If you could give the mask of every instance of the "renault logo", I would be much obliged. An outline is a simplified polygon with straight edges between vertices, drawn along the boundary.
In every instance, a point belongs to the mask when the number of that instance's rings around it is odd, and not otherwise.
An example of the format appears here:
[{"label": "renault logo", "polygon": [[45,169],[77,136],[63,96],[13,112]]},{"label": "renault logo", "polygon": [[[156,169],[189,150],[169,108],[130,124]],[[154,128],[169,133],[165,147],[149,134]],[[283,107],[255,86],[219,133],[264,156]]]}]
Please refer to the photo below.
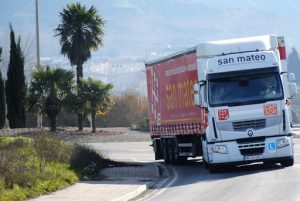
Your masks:
[{"label": "renault logo", "polygon": [[249,137],[252,137],[253,135],[253,131],[252,130],[248,130],[247,133]]}]

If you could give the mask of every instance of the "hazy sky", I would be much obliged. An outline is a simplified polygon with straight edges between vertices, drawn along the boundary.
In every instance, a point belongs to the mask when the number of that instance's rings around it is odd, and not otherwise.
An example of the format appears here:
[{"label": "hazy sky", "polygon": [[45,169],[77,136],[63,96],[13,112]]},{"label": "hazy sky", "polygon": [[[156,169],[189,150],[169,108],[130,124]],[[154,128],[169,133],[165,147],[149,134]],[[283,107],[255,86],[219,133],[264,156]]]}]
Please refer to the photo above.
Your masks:
[{"label": "hazy sky", "polygon": [[[267,34],[285,35],[287,43],[289,47],[294,46],[300,50],[300,1],[296,0],[179,0],[83,0],[78,2],[80,2],[88,7],[94,5],[106,22],[105,27],[104,47],[95,53],[94,52],[93,59],[104,57],[113,58],[139,58],[143,59],[148,52],[158,50],[162,50],[169,47],[178,48],[191,46],[203,41]],[[9,40],[9,23],[11,22],[17,35],[21,35],[23,42],[28,44],[35,39],[35,0],[0,0],[0,46],[8,48]],[[40,16],[40,35],[41,57],[56,59],[60,57],[60,47],[58,43],[58,39],[53,37],[55,29],[60,22],[59,13],[66,4],[77,1],[61,0],[39,0]],[[36,50],[34,46],[27,51],[32,52]]]}]

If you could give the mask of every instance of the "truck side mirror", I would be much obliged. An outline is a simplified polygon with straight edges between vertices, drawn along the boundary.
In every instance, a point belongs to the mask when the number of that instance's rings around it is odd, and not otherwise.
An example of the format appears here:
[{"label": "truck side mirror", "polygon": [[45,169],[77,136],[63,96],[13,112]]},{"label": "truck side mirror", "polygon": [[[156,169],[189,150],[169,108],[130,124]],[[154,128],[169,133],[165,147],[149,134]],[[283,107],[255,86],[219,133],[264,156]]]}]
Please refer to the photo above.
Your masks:
[{"label": "truck side mirror", "polygon": [[289,86],[291,98],[295,95],[297,94],[297,87],[296,83],[290,83]]},{"label": "truck side mirror", "polygon": [[295,74],[293,73],[289,73],[288,76],[288,81],[290,82],[295,81]]},{"label": "truck side mirror", "polygon": [[201,106],[202,104],[202,100],[200,91],[200,87],[199,83],[195,83],[193,86],[194,96],[194,105],[197,106]]}]

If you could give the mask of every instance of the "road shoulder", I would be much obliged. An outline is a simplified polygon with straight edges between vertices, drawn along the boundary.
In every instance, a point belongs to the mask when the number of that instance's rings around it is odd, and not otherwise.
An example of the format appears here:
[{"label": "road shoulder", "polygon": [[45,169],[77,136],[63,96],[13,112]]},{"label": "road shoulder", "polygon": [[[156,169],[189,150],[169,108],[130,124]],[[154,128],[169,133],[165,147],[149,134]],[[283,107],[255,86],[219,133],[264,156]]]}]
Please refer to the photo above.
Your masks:
[{"label": "road shoulder", "polygon": [[160,174],[159,168],[156,163],[149,163],[145,164],[127,167],[117,167],[104,169],[101,173],[106,179],[99,181],[82,181],[75,184],[59,191],[30,200],[31,201],[75,201],[97,200],[106,201],[123,201],[132,199],[144,192],[149,188],[150,188],[161,179]]}]

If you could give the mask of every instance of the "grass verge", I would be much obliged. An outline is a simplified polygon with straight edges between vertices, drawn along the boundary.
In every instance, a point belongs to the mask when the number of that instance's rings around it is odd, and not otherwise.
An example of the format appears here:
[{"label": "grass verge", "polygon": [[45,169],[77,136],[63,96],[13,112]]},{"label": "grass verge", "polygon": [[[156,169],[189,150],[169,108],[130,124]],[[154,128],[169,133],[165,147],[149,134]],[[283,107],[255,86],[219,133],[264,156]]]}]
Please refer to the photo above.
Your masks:
[{"label": "grass verge", "polygon": [[80,180],[84,180],[99,179],[99,170],[106,167],[113,166],[122,166],[122,163],[115,162],[104,158],[98,153],[90,148],[75,144],[66,143],[48,135],[43,133],[44,134],[35,135],[31,137],[0,137],[0,201],[18,201],[55,191],[72,184]]}]

